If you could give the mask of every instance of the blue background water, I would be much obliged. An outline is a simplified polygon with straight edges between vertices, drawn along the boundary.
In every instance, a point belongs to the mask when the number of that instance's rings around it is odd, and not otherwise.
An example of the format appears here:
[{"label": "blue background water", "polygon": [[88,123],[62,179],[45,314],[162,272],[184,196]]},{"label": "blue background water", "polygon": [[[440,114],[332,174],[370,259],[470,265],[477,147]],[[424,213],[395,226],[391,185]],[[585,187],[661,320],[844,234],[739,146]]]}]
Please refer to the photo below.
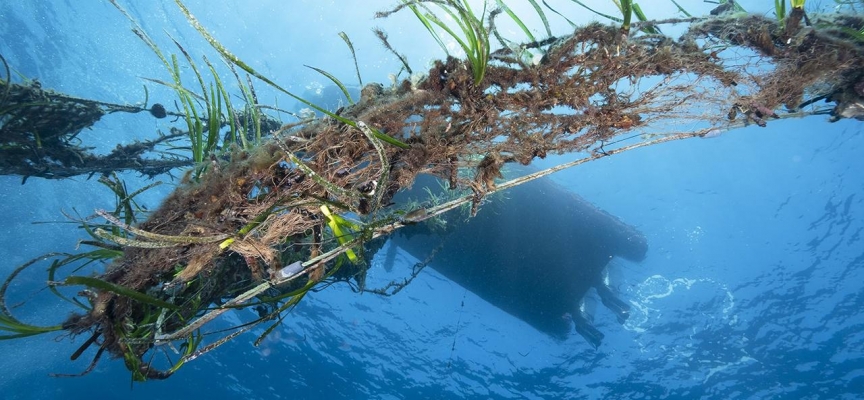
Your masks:
[{"label": "blue background water", "polygon": [[[714,139],[690,140],[629,152],[559,173],[552,178],[647,234],[650,246],[647,259],[639,265],[615,260],[611,271],[622,297],[635,306],[632,318],[621,327],[609,312],[597,312],[595,323],[607,336],[597,351],[577,335],[557,343],[428,269],[406,290],[391,298],[354,294],[345,287],[334,287],[307,297],[278,330],[256,349],[252,332],[189,364],[168,381],[133,385],[120,360],[103,360],[93,372],[83,378],[50,378],[48,374],[82,371],[90,360],[68,361],[77,344],[51,335],[0,343],[0,398],[57,398],[265,398],[855,398],[864,391],[864,293],[864,246],[862,242],[864,143],[859,122],[827,123],[823,117],[769,123],[769,127],[741,129]],[[301,64],[321,67],[340,77],[354,77],[350,56],[336,33],[345,30],[356,44],[365,81],[388,82],[387,73],[398,70],[399,63],[376,44],[368,27],[381,26],[389,32],[394,46],[418,67],[442,52],[407,12],[387,21],[369,20],[373,12],[390,6],[388,1],[284,2],[188,2],[191,9],[224,44],[255,67],[298,93],[327,82]],[[13,1],[0,4],[0,52],[21,72],[65,93],[119,103],[143,101],[142,77],[167,78],[156,58],[129,30],[129,24],[107,1]],[[0,176],[0,254],[2,275],[37,255],[54,250],[73,251],[79,233],[63,224],[31,224],[35,221],[63,221],[60,210],[89,213],[95,208],[112,207],[111,193],[92,180],[28,181]],[[210,52],[169,1],[155,1],[126,6],[163,48],[168,48],[167,30],[195,54]],[[171,126],[143,115],[116,116],[100,121],[85,138],[108,148]],[[21,315],[32,322],[55,323],[70,311],[44,294],[30,298]],[[401,252],[391,274],[375,259],[370,274],[371,282],[382,282],[406,271],[417,259]],[[152,209],[171,187],[165,184],[144,198]],[[672,7],[662,2],[648,16],[674,16]],[[151,102],[172,95],[150,84]],[[555,8],[588,17],[568,2]],[[690,6],[693,13],[707,13],[710,3]],[[35,272],[22,280],[22,286],[44,278]],[[260,84],[262,100],[275,97]],[[771,4],[744,4],[754,11]],[[528,236],[525,240],[556,240],[551,237]],[[531,23],[529,8],[521,13]]]}]

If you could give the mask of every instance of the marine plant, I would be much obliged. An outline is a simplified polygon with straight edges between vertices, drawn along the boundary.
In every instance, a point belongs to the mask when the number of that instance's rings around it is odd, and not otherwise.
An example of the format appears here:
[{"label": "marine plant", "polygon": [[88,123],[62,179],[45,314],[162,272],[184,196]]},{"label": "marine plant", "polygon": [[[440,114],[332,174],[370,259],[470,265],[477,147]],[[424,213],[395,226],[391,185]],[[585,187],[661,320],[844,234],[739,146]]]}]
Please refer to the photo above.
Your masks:
[{"label": "marine plant", "polygon": [[[475,86],[479,85],[483,78],[489,61],[491,46],[489,39],[489,29],[484,26],[483,19],[486,13],[485,5],[479,16],[472,10],[468,1],[446,0],[442,2],[432,1],[427,2],[437,6],[456,22],[459,32],[450,27],[436,15],[421,1],[413,1],[403,0],[403,4],[410,8],[428,31],[435,39],[445,52],[449,52],[443,42],[434,29],[433,24],[439,27],[458,43],[464,52],[470,64]],[[382,13],[382,17],[387,15]]]},{"label": "marine plant", "polygon": [[[92,368],[105,352],[122,359],[135,380],[165,379],[189,362],[264,323],[270,323],[255,343],[272,331],[308,293],[341,281],[355,290],[386,294],[398,289],[366,288],[365,244],[404,226],[443,216],[448,211],[466,204],[476,214],[488,195],[565,168],[639,148],[677,140],[709,136],[748,125],[764,126],[774,120],[830,114],[835,118],[864,119],[864,44],[847,32],[864,26],[861,15],[809,16],[810,26],[790,28],[791,13],[785,22],[737,11],[731,2],[721,4],[708,16],[649,20],[633,0],[616,1],[623,18],[608,16],[616,25],[588,24],[554,37],[542,7],[531,0],[548,33],[540,41],[502,0],[476,11],[464,0],[408,0],[378,15],[382,18],[408,8],[426,31],[446,50],[439,28],[465,51],[465,60],[449,56],[434,62],[422,79],[402,79],[389,86],[368,82],[352,105],[331,111],[301,98],[244,62],[208,32],[180,0],[177,8],[230,68],[246,105],[238,112],[214,65],[203,57],[214,82],[207,83],[191,52],[173,41],[197,80],[196,93],[181,82],[178,56],[166,56],[133,21],[133,32],[153,49],[172,81],[149,80],[173,89],[180,107],[172,113],[183,121],[170,140],[185,138],[190,155],[169,166],[141,159],[139,163],[160,168],[193,167],[157,210],[142,210],[134,198],[149,186],[132,192],[111,172],[125,167],[120,164],[83,170],[100,178],[116,199],[116,209],[70,219],[89,236],[78,254],[53,253],[16,268],[0,289],[0,339],[11,339],[58,331],[88,337],[71,357],[78,358],[94,345]],[[56,94],[30,83],[14,83],[7,64],[6,79],[0,82],[0,150],[12,156],[59,143],[112,111],[169,113],[145,106],[117,106]],[[5,300],[12,281],[41,262],[50,262],[46,285],[50,292],[71,303],[77,312],[58,325],[34,326],[16,317]],[[324,114],[324,117],[284,123],[266,115],[254,92],[252,78]],[[410,186],[419,174],[431,174],[468,193],[445,202],[390,204],[396,193]],[[82,151],[65,149],[62,157],[82,158],[80,163],[56,163],[42,170],[14,165],[47,165],[46,160],[22,157],[0,161],[0,171],[40,177],[68,176],[86,165]],[[535,159],[563,153],[578,155],[574,161],[503,182],[501,170],[509,163],[531,164]],[[218,316],[239,308],[252,308],[258,315],[230,331],[211,328]],[[507,14],[529,40],[521,44],[497,31],[495,18]],[[686,23],[687,30],[678,40],[662,35],[661,26]],[[749,55],[733,61],[717,55],[718,48],[734,48]],[[166,140],[161,137],[124,152],[137,155]],[[91,276],[78,271],[98,262],[106,263]],[[339,79],[316,66],[316,70],[344,89]],[[52,124],[34,125],[33,114]],[[65,126],[59,123],[68,116],[80,116]],[[527,62],[527,50],[542,55]],[[65,286],[84,288],[72,296]],[[503,44],[495,49],[489,37],[496,37]],[[455,28],[444,21],[440,13],[452,19]]]}]

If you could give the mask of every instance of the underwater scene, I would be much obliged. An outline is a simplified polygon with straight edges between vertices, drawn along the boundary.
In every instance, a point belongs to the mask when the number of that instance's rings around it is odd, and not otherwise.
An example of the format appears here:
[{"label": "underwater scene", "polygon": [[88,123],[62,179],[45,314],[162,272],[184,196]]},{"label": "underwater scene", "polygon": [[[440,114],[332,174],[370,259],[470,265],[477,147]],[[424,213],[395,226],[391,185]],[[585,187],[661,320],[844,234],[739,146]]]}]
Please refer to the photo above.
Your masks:
[{"label": "underwater scene", "polygon": [[85,0],[0,2],[0,399],[179,399],[859,399],[864,391],[864,17],[864,1],[500,0]]}]

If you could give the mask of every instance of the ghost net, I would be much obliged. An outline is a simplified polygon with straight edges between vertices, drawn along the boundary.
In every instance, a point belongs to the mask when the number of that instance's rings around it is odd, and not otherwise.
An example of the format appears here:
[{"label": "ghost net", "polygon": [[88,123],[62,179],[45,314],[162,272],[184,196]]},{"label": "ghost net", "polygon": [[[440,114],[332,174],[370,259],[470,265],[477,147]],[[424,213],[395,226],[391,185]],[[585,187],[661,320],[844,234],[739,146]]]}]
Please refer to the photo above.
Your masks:
[{"label": "ghost net", "polygon": [[[489,52],[489,61],[478,80],[477,63],[451,57],[436,62],[421,78],[416,75],[387,86],[373,83],[363,87],[359,101],[324,117],[280,126],[260,146],[230,146],[196,165],[161,206],[136,226],[116,212],[98,212],[107,223],[90,225],[96,240],[87,243],[113,253],[112,262],[98,277],[72,276],[49,285],[84,285],[85,312],[76,313],[60,325],[31,332],[62,330],[73,336],[90,335],[73,359],[94,343],[99,346],[94,362],[105,352],[122,358],[136,380],[167,378],[184,364],[263,322],[274,321],[263,338],[306,293],[336,282],[347,282],[364,291],[364,244],[410,223],[420,222],[466,203],[474,214],[486,195],[543,174],[500,183],[501,169],[508,163],[528,164],[549,154],[585,154],[579,159],[558,169],[640,147],[687,138],[709,136],[750,124],[764,126],[774,119],[829,113],[834,118],[861,118],[864,89],[864,45],[846,31],[864,24],[858,16],[813,17],[813,27],[787,27],[765,17],[722,12],[714,16],[633,24],[633,31],[595,23],[576,28],[571,34]],[[419,174],[432,174],[449,183],[450,189],[468,189],[469,194],[443,204],[406,207],[390,204],[395,193],[410,187]],[[201,328],[229,309],[253,307],[261,317],[206,345]],[[162,369],[148,361],[151,353],[175,342],[182,343],[178,357]],[[687,31],[678,40],[662,35],[656,28],[672,24],[687,24]],[[4,302],[4,323],[27,325],[14,318]],[[223,48],[214,44],[221,54],[239,66],[246,67]],[[494,11],[481,28],[494,33]],[[543,56],[531,60],[523,52],[528,49]],[[10,280],[29,265],[17,269]]]}]

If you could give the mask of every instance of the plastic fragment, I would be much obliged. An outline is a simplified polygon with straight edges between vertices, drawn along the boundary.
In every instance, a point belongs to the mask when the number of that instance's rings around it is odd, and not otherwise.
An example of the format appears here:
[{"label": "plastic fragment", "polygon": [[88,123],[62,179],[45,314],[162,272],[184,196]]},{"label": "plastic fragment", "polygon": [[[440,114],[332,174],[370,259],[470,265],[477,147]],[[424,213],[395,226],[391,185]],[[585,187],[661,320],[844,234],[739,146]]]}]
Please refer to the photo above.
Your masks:
[{"label": "plastic fragment", "polygon": [[279,272],[279,279],[287,279],[296,275],[300,273],[303,269],[302,262],[297,261],[283,268]]}]

